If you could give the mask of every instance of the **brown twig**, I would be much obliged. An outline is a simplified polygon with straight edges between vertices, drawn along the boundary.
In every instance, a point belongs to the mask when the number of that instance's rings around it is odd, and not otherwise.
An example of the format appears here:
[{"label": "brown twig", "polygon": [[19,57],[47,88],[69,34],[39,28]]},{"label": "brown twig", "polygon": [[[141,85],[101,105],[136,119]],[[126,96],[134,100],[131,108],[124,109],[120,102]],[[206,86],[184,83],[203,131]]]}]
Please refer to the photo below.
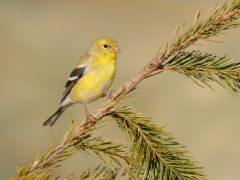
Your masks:
[{"label": "brown twig", "polygon": [[111,94],[112,98],[102,104],[92,115],[93,116],[88,119],[83,120],[81,124],[74,129],[70,135],[65,138],[51,151],[45,156],[45,161],[42,162],[37,165],[32,166],[29,171],[29,172],[36,171],[41,171],[44,167],[48,167],[53,164],[54,160],[58,156],[62,153],[67,149],[73,145],[75,140],[77,140],[80,135],[85,133],[99,121],[108,113],[110,112],[113,107],[118,101],[119,100],[125,96],[130,92],[144,79],[153,72],[157,70],[159,70],[159,68],[164,61],[164,55],[162,54],[156,58],[152,60],[131,80],[127,82],[117,89],[114,94]]},{"label": "brown twig", "polygon": [[215,21],[204,29],[197,33],[192,35],[185,39],[182,43],[175,47],[175,46],[171,47],[164,53],[159,54],[156,58],[153,59],[139,72],[129,81],[125,83],[121,86],[112,94],[110,99],[105,102],[92,114],[94,116],[87,119],[83,120],[81,124],[71,131],[71,133],[66,137],[64,137],[62,141],[54,148],[44,156],[44,161],[38,164],[33,163],[28,173],[35,171],[39,172],[46,167],[52,166],[56,162],[57,157],[60,157],[62,153],[64,153],[67,149],[72,147],[79,137],[83,134],[87,132],[102,118],[109,113],[116,103],[124,97],[134,89],[135,89],[138,84],[143,80],[150,75],[155,71],[161,70],[163,67],[163,63],[167,60],[173,55],[189,46],[195,42],[202,37],[204,33],[206,33],[213,28],[218,25],[222,23],[227,21],[235,15],[240,13],[240,8],[230,12],[226,14],[216,17]]}]

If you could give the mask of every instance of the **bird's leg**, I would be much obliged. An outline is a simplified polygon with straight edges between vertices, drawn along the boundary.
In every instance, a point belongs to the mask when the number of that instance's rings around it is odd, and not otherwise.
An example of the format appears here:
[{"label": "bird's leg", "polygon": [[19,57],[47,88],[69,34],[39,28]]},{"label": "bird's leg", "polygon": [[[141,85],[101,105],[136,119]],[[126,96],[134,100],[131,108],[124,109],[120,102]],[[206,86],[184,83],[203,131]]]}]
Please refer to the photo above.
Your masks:
[{"label": "bird's leg", "polygon": [[82,104],[84,105],[84,107],[86,115],[86,117],[87,119],[92,118],[96,120],[96,119],[93,115],[89,113],[87,109],[86,104]]},{"label": "bird's leg", "polygon": [[85,111],[87,119],[90,118],[88,117],[92,115],[89,113],[85,104],[83,104],[84,106]]}]

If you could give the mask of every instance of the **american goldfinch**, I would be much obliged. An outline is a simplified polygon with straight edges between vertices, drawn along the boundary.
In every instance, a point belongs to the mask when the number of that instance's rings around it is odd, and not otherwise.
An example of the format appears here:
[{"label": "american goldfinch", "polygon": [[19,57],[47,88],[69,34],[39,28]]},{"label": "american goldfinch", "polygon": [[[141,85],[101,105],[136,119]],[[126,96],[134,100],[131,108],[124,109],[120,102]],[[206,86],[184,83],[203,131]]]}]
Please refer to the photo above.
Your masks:
[{"label": "american goldfinch", "polygon": [[117,43],[115,39],[106,37],[107,38],[101,38],[96,41],[85,54],[85,55],[81,57],[75,68],[72,72],[65,86],[65,90],[64,90],[60,105],[56,112],[46,120],[43,124],[44,126],[48,125],[52,126],[64,111],[70,106],[76,103],[82,103],[84,106],[87,115],[89,115],[88,110],[87,112],[86,104],[94,101],[98,99],[104,95],[111,85],[114,79],[116,70],[116,59],[117,53],[120,53],[120,49],[118,48]]}]

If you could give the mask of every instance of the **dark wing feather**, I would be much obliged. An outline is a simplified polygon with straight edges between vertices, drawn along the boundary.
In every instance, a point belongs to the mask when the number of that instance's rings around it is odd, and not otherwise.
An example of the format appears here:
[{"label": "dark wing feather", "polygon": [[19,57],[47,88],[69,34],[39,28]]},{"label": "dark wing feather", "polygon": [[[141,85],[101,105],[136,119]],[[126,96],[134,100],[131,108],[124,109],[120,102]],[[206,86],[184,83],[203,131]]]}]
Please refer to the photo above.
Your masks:
[{"label": "dark wing feather", "polygon": [[70,75],[70,76],[65,86],[65,89],[63,93],[63,98],[62,96],[61,102],[66,98],[72,89],[73,87],[83,75],[86,68],[86,66],[82,67],[78,68],[78,67],[74,69]]}]

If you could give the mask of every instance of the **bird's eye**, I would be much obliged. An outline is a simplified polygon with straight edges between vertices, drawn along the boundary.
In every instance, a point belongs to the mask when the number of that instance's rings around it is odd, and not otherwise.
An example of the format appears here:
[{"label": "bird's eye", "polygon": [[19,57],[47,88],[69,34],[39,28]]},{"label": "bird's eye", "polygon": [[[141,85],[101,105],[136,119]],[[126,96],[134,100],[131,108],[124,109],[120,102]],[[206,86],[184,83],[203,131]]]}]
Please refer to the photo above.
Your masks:
[{"label": "bird's eye", "polygon": [[108,48],[108,45],[106,44],[103,45],[104,48]]}]

